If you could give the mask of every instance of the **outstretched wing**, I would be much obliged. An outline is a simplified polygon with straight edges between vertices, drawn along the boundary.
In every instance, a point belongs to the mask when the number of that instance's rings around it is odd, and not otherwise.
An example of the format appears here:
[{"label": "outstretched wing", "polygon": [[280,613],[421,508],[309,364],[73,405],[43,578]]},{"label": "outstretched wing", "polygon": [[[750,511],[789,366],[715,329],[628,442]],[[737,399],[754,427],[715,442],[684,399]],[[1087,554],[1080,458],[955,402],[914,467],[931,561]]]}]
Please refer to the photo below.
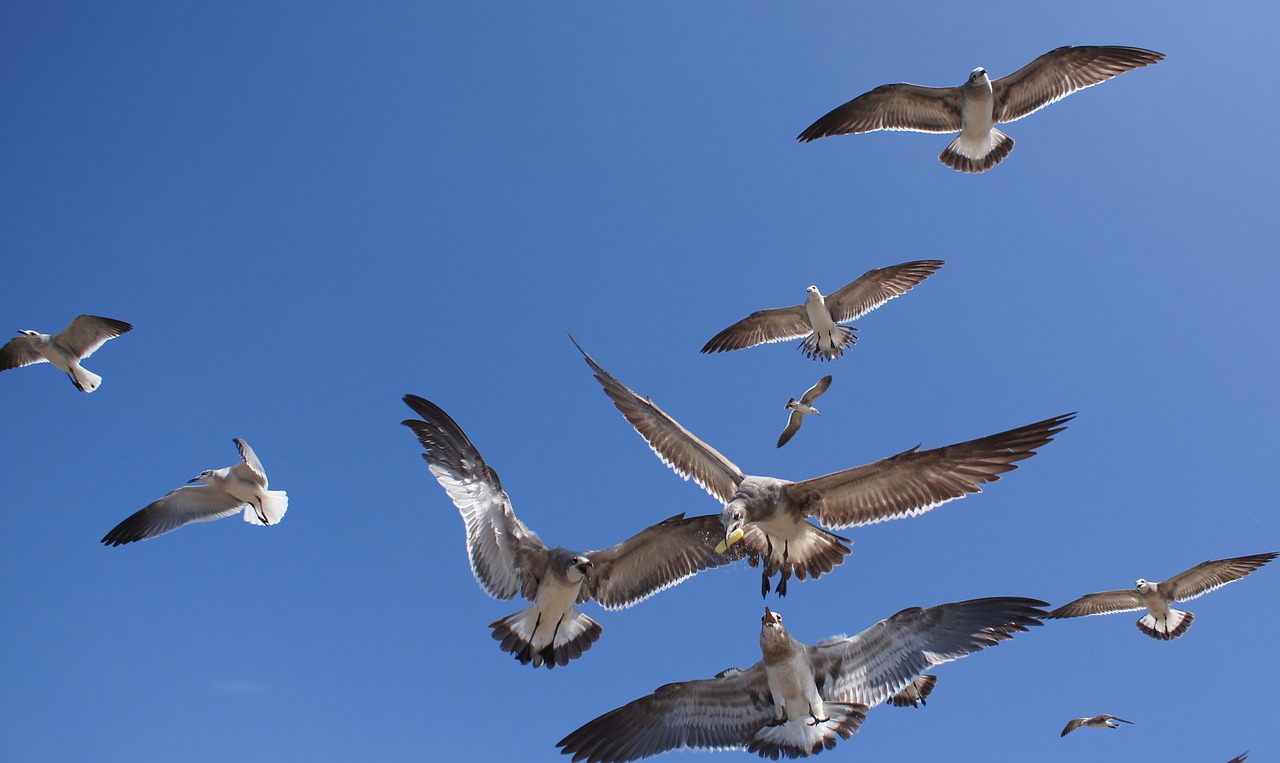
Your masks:
[{"label": "outstretched wing", "polygon": [[468,557],[473,574],[482,587],[494,598],[509,599],[519,592],[532,599],[546,562],[546,547],[537,536],[518,520],[496,472],[486,464],[479,452],[452,418],[432,402],[411,394],[402,398],[423,420],[408,419],[401,423],[413,431],[425,450],[423,457],[433,475],[461,513],[466,527]]},{"label": "outstretched wing", "polygon": [[579,350],[615,406],[645,440],[659,459],[684,479],[692,478],[709,493],[726,503],[732,498],[744,476],[740,469],[717,451],[699,439],[659,408],[649,399],[641,397],[602,368],[570,335],[571,339]]},{"label": "outstretched wing", "polygon": [[1041,624],[1037,618],[1043,617],[1045,602],[1021,597],[993,597],[946,604],[924,609],[918,607],[906,609],[852,637],[828,640],[805,648],[820,694],[827,700],[853,702],[874,706],[890,699],[929,667],[959,659],[1008,639]]},{"label": "outstretched wing", "polygon": [[1207,561],[1168,579],[1160,584],[1161,591],[1175,601],[1184,601],[1193,599],[1242,578],[1276,558],[1277,553],[1264,553],[1241,557]]},{"label": "outstretched wing", "polygon": [[813,332],[804,305],[759,310],[719,332],[705,344],[700,352],[708,354],[749,348],[765,343],[777,342],[804,337]]},{"label": "outstretched wing", "polygon": [[580,601],[593,597],[606,609],[621,609],[637,603],[652,595],[683,581],[700,571],[736,560],[742,556],[737,546],[723,554],[717,554],[714,547],[724,538],[724,530],[717,514],[687,518],[679,513],[610,548],[589,553],[594,569],[587,584],[583,586]]},{"label": "outstretched wing", "polygon": [[946,262],[939,259],[910,262],[872,270],[826,297],[825,304],[833,319],[837,323],[853,321],[890,300],[902,295],[940,269]]},{"label": "outstretched wing", "polygon": [[786,425],[777,442],[776,448],[782,448],[795,434],[801,427],[805,415],[795,410],[791,411]]},{"label": "outstretched wing", "polygon": [[800,506],[826,526],[835,529],[869,524],[923,513],[941,504],[981,490],[980,485],[998,480],[1000,475],[1017,468],[1017,462],[1035,455],[1036,449],[1051,441],[1076,414],[1070,413],[1004,432],[970,441],[924,451],[917,448],[865,465],[789,485],[786,489],[794,506]]},{"label": "outstretched wing", "polygon": [[1079,617],[1145,610],[1146,607],[1136,590],[1118,590],[1088,594],[1051,611],[1046,617],[1055,619]]},{"label": "outstretched wing", "polygon": [[234,438],[233,441],[237,447],[245,466],[252,474],[252,480],[257,482],[264,488],[268,487],[268,482],[265,469],[253,450],[243,438]]},{"label": "outstretched wing", "polygon": [[992,83],[997,122],[1011,122],[1022,118],[1074,92],[1100,83],[1127,71],[1159,62],[1165,54],[1138,48],[1115,46],[1063,46],[1042,55],[1017,71]]},{"label": "outstretched wing", "polygon": [[602,715],[572,732],[557,743],[563,753],[573,755],[572,760],[593,763],[617,763],[634,760],[673,750],[690,749],[716,750],[745,748],[754,732],[773,718],[772,700],[762,663],[744,671],[726,671],[716,678],[667,684],[648,695]]},{"label": "outstretched wing", "polygon": [[819,380],[816,384],[804,392],[801,398],[801,402],[807,405],[811,405],[823,394],[827,391],[832,381],[832,375],[826,375]]},{"label": "outstretched wing", "polygon": [[20,336],[12,339],[0,348],[0,371],[12,369],[43,362],[48,362],[46,358],[37,351],[26,336]]},{"label": "outstretched wing", "polygon": [[133,329],[131,324],[118,320],[88,315],[79,315],[65,329],[52,337],[54,342],[82,359],[89,357],[108,340],[119,336]]},{"label": "outstretched wing", "polygon": [[823,137],[883,130],[899,130],[938,133],[961,131],[961,112],[962,96],[960,87],[934,88],[904,83],[883,85],[859,96],[834,109],[816,121],[796,137],[798,141],[809,142]]},{"label": "outstretched wing", "polygon": [[220,488],[201,484],[187,486],[174,490],[123,520],[100,541],[105,545],[118,546],[137,541],[153,538],[173,531],[187,524],[211,521],[234,515],[249,506]]}]

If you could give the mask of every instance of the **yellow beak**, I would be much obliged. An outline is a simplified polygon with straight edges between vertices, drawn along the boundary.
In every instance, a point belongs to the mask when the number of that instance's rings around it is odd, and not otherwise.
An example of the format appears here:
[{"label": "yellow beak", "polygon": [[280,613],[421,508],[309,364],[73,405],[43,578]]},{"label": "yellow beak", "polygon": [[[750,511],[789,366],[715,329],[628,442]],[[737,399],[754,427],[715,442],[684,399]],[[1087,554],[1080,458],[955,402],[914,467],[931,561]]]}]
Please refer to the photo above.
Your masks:
[{"label": "yellow beak", "polygon": [[741,528],[737,528],[730,533],[727,537],[718,544],[715,550],[717,554],[722,554],[729,548],[741,541],[745,533]]}]

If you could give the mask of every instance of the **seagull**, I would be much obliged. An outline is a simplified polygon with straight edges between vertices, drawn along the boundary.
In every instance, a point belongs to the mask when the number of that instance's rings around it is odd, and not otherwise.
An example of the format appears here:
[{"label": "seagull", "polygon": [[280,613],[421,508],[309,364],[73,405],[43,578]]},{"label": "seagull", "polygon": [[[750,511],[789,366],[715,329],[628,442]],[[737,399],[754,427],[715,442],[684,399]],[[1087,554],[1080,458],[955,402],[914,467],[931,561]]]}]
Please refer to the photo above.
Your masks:
[{"label": "seagull", "polygon": [[927,705],[926,698],[932,693],[937,681],[937,676],[930,674],[926,674],[918,677],[891,698],[886,700],[886,704],[891,704],[897,707],[905,707],[910,706],[915,707]]},{"label": "seagull", "polygon": [[959,87],[935,88],[903,83],[882,85],[832,110],[801,133],[796,140],[807,142],[828,136],[891,130],[942,133],[961,132],[938,158],[951,169],[968,173],[982,173],[1002,161],[1012,151],[1014,140],[996,128],[996,124],[1016,121],[1077,91],[1098,84],[1127,71],[1162,61],[1165,54],[1138,48],[1114,46],[1064,46],[1044,54],[1011,75],[992,81],[983,67],[974,69],[965,83]]},{"label": "seagull", "polygon": [[80,314],[60,333],[49,335],[26,329],[19,330],[19,335],[0,347],[0,371],[48,361],[67,374],[76,388],[87,393],[93,392],[101,383],[102,377],[83,368],[79,362],[90,356],[108,340],[132,330],[132,324],[114,319]]},{"label": "seagull", "polygon": [[420,440],[429,469],[461,513],[466,527],[468,557],[474,578],[491,597],[506,600],[519,594],[533,603],[524,609],[491,624],[493,638],[521,663],[551,669],[583,655],[601,635],[602,627],[573,606],[594,598],[608,610],[627,608],[704,570],[741,557],[713,550],[721,529],[715,514],[688,518],[677,514],[614,546],[597,551],[581,552],[548,547],[516,517],[498,476],[452,418],[435,404],[412,394],[402,398],[422,419],[402,421]]},{"label": "seagull", "polygon": [[1047,617],[1054,618],[1068,618],[1148,610],[1135,624],[1144,633],[1158,640],[1171,640],[1180,636],[1192,625],[1194,614],[1170,607],[1174,602],[1191,600],[1244,577],[1277,557],[1275,552],[1205,562],[1161,582],[1153,582],[1142,579],[1136,581],[1136,590],[1122,590],[1091,593],[1053,610]]},{"label": "seagull", "polygon": [[934,273],[946,263],[940,260],[922,260],[872,270],[826,297],[815,285],[808,286],[805,303],[797,306],[759,310],[718,333],[700,351],[707,354],[749,348],[765,343],[778,342],[804,337],[800,348],[807,358],[822,361],[838,359],[856,341],[855,328],[838,325],[858,319],[888,301],[905,293]]},{"label": "seagull", "polygon": [[1227,762],[1228,763],[1242,763],[1246,760],[1249,751],[1245,751],[1245,752],[1239,755]]},{"label": "seagull", "polygon": [[799,401],[790,397],[784,408],[791,412],[786,426],[777,443],[779,449],[788,442],[800,428],[806,415],[821,415],[819,411],[812,405],[830,386],[832,379],[832,375],[826,375],[804,393]]},{"label": "seagull", "polygon": [[938,505],[981,491],[980,485],[996,480],[1053,438],[1075,416],[1074,412],[975,440],[924,451],[916,447],[869,464],[799,482],[745,474],[727,458],[691,433],[648,399],[644,399],[607,372],[570,336],[612,401],[663,462],[684,479],[691,478],[725,505],[719,517],[724,529],[724,540],[717,550],[723,551],[743,541],[750,565],[757,566],[763,557],[762,593],[767,595],[772,574],[782,573],[775,592],[784,597],[792,574],[802,580],[832,571],[851,552],[847,540],[805,520],[810,516],[834,530],[923,514]]},{"label": "seagull", "polygon": [[1121,723],[1132,724],[1133,722],[1108,714],[1102,714],[1089,718],[1076,718],[1069,721],[1061,732],[1060,736],[1064,737],[1069,733],[1081,727],[1098,728],[1118,728]]},{"label": "seagull", "polygon": [[184,486],[173,491],[122,521],[100,541],[114,547],[137,541],[150,539],[173,531],[187,524],[217,520],[243,511],[245,521],[253,525],[267,526],[278,524],[287,511],[288,499],[285,491],[269,490],[265,469],[248,443],[240,438],[234,438],[243,462],[221,469],[204,471],[188,482],[201,484]]},{"label": "seagull", "polygon": [[853,637],[836,637],[808,647],[789,635],[779,614],[766,607],[759,639],[763,659],[747,670],[728,670],[714,678],[672,683],[587,723],[556,743],[575,762],[618,763],[680,749],[744,749],[768,758],[809,756],[833,748],[840,738],[848,739],[861,725],[869,708],[888,700],[925,669],[968,656],[1041,624],[1044,602],[1028,598],[996,597],[904,610]]}]

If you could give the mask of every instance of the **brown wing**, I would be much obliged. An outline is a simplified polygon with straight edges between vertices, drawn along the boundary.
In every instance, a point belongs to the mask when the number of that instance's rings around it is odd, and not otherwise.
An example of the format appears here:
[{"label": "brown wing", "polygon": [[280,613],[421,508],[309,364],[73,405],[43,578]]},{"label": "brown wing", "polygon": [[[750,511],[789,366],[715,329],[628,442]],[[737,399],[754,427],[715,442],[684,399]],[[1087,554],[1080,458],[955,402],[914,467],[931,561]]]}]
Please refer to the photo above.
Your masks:
[{"label": "brown wing", "polygon": [[942,267],[946,263],[940,259],[910,262],[869,271],[851,283],[827,296],[825,303],[834,321],[838,323],[852,321],[910,290]]},{"label": "brown wing", "polygon": [[579,350],[615,406],[645,440],[660,460],[683,478],[692,478],[709,493],[726,503],[730,500],[744,476],[741,470],[716,450],[703,442],[655,405],[651,400],[641,397],[602,368],[570,335],[571,339]]},{"label": "brown wing", "polygon": [[791,411],[786,425],[777,442],[776,448],[782,448],[795,434],[800,429],[805,415],[797,411]]},{"label": "brown wing", "polygon": [[1161,583],[1159,590],[1171,599],[1177,601],[1191,600],[1244,577],[1276,558],[1277,553],[1265,553],[1234,558],[1207,561],[1174,576]]},{"label": "brown wing", "polygon": [[1017,468],[1016,462],[1035,456],[1036,449],[1051,441],[1076,414],[1071,413],[975,440],[924,451],[915,448],[870,464],[789,485],[786,489],[794,507],[801,507],[825,526],[836,529],[869,524],[923,513],[943,503],[981,491],[980,485],[998,480],[999,475]]},{"label": "brown wing", "polygon": [[959,87],[933,88],[904,83],[880,86],[837,107],[813,123],[797,137],[797,141],[808,142],[824,137],[884,130],[899,130],[938,133],[953,132],[961,130],[961,112],[962,95]]},{"label": "brown wing", "polygon": [[750,348],[764,343],[779,342],[806,336],[812,332],[804,305],[760,310],[724,329],[707,342],[700,351],[707,354]]},{"label": "brown wing", "polygon": [[724,529],[717,514],[687,518],[679,514],[650,527],[625,541],[607,549],[588,553],[594,568],[580,601],[592,596],[606,609],[621,609],[637,603],[652,595],[683,581],[700,571],[742,558],[737,546],[723,554],[717,554],[714,549],[724,536]]},{"label": "brown wing", "polygon": [[1130,589],[1094,593],[1088,594],[1051,611],[1046,617],[1057,619],[1109,614],[1134,611],[1145,610],[1146,607],[1136,590]]},{"label": "brown wing", "polygon": [[48,361],[32,345],[27,336],[19,336],[8,341],[0,350],[0,371]]},{"label": "brown wing", "polygon": [[992,83],[998,122],[1011,122],[1022,118],[1074,92],[1100,83],[1127,71],[1159,62],[1165,57],[1162,53],[1138,48],[1111,46],[1064,46],[1044,54],[1019,70]]}]

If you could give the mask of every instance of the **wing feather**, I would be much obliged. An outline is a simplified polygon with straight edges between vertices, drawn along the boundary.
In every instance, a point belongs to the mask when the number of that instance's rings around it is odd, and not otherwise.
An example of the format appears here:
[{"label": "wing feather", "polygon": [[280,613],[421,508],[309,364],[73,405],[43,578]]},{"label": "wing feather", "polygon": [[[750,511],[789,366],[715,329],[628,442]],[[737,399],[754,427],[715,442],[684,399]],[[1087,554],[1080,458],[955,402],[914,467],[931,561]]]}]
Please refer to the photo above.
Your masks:
[{"label": "wing feather", "polygon": [[1244,577],[1276,558],[1277,553],[1264,553],[1249,556],[1207,561],[1176,575],[1161,583],[1160,591],[1177,602],[1191,600]]},{"label": "wing feather", "polygon": [[46,358],[37,351],[26,336],[18,336],[8,341],[0,350],[0,371],[12,369],[43,362],[48,362]]},{"label": "wing feather", "polygon": [[882,85],[837,107],[813,123],[797,137],[797,141],[808,142],[824,137],[884,130],[899,130],[938,133],[954,132],[962,129],[961,114],[962,93],[960,87],[934,88],[904,83]]},{"label": "wing feather", "polygon": [[715,552],[716,544],[724,538],[724,530],[717,514],[687,518],[679,513],[610,548],[587,554],[595,566],[590,582],[584,589],[607,609],[619,609],[631,606],[654,594],[680,583],[700,571],[742,558],[737,546],[722,555]]},{"label": "wing feather", "polygon": [[82,359],[89,357],[107,341],[130,331],[134,326],[123,321],[91,315],[79,315],[65,329],[52,337],[54,342]]},{"label": "wing feather", "polygon": [[203,484],[185,486],[174,490],[123,520],[100,541],[105,545],[116,546],[156,537],[173,531],[187,524],[212,521],[233,515],[247,508],[248,504],[241,502],[222,489]]},{"label": "wing feather", "polygon": [[1088,594],[1055,609],[1046,616],[1055,619],[1099,615],[1143,610],[1147,609],[1136,590],[1118,590]]},{"label": "wing feather", "polygon": [[804,337],[813,332],[803,305],[797,306],[760,310],[722,330],[705,344],[701,351],[708,354],[749,348],[765,343],[779,342]]},{"label": "wing feather", "polygon": [[825,303],[834,321],[838,323],[853,321],[890,300],[906,293],[941,268],[946,262],[939,260],[922,260],[872,270],[826,297]]},{"label": "wing feather", "polygon": [[1138,48],[1115,46],[1063,46],[1042,55],[1017,71],[992,83],[998,122],[1012,122],[1024,117],[1079,90],[1098,84],[1127,71],[1159,62],[1165,54]]}]

